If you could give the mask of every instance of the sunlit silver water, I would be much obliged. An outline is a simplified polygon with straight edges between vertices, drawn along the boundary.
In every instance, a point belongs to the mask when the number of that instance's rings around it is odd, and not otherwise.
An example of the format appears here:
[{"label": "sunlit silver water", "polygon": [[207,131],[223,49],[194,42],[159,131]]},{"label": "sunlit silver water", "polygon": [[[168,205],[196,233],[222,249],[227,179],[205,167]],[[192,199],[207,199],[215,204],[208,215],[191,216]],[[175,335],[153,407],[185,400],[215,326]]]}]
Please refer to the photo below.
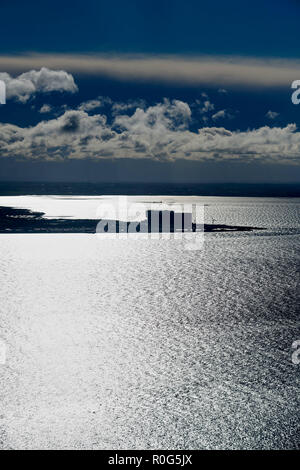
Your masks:
[{"label": "sunlit silver water", "polygon": [[1,338],[7,347],[6,365],[0,365],[1,389],[0,448],[136,449],[140,448],[187,449],[220,449],[299,448],[299,365],[292,364],[292,343],[299,338],[299,200],[246,200],[226,201],[222,198],[201,198],[205,201],[207,221],[215,217],[219,223],[244,224],[267,227],[263,232],[205,234],[205,251],[184,251],[179,240],[100,240],[94,235],[0,235],[0,252]]}]

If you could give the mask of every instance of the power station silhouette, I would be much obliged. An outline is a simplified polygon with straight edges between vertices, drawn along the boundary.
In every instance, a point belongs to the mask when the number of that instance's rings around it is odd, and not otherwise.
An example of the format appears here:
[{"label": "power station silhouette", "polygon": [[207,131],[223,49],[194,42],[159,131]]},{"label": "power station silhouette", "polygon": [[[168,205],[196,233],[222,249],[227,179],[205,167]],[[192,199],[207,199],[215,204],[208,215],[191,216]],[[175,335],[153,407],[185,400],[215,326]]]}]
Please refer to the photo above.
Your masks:
[{"label": "power station silhouette", "polygon": [[162,233],[185,232],[191,232],[196,231],[196,225],[193,221],[193,218],[191,213],[178,212],[165,210],[146,210],[146,219],[138,222],[119,221],[121,220],[112,221],[106,220],[107,224],[103,226],[104,232],[108,232],[112,231],[118,233],[134,232],[151,233]]}]

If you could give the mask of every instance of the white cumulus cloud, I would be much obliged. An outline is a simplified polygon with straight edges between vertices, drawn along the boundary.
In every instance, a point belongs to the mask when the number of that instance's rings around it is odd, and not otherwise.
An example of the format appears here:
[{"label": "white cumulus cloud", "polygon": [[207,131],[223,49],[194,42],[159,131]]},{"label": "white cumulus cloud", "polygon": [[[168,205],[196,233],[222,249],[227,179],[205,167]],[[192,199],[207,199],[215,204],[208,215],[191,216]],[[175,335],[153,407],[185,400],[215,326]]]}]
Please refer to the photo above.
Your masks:
[{"label": "white cumulus cloud", "polygon": [[58,71],[52,70],[44,67],[39,70],[33,70],[23,73],[15,78],[7,73],[0,73],[0,80],[4,81],[6,85],[6,93],[8,99],[14,99],[19,102],[25,103],[33,96],[38,93],[48,93],[53,91],[75,93],[78,89],[76,84],[72,75],[62,70]]},{"label": "white cumulus cloud", "polygon": [[52,107],[50,105],[46,104],[45,104],[40,108],[39,112],[42,114],[46,114],[51,112],[52,111]]},{"label": "white cumulus cloud", "polygon": [[90,159],[145,158],[166,161],[184,159],[200,161],[211,160],[215,161],[232,160],[247,162],[282,163],[296,165],[300,165],[300,133],[294,123],[283,127],[265,127],[244,131],[231,131],[223,127],[203,127],[196,131],[190,129],[192,122],[192,114],[189,105],[181,100],[166,100],[155,105],[136,109],[132,115],[118,114],[110,124],[104,114],[89,115],[85,110],[69,110],[57,118],[43,121],[34,126],[24,128],[10,124],[0,124],[0,156],[5,157],[42,160]]},{"label": "white cumulus cloud", "polygon": [[212,119],[216,121],[216,120],[221,119],[227,119],[225,118],[231,119],[233,116],[226,110],[221,110],[212,115]]},{"label": "white cumulus cloud", "polygon": [[266,117],[272,120],[275,120],[280,114],[280,113],[273,111],[269,110],[266,114]]},{"label": "white cumulus cloud", "polygon": [[81,103],[79,107],[77,108],[80,110],[88,112],[93,111],[96,109],[98,109],[106,105],[110,105],[112,104],[112,100],[108,97],[99,96],[98,98],[86,101],[86,102]]}]

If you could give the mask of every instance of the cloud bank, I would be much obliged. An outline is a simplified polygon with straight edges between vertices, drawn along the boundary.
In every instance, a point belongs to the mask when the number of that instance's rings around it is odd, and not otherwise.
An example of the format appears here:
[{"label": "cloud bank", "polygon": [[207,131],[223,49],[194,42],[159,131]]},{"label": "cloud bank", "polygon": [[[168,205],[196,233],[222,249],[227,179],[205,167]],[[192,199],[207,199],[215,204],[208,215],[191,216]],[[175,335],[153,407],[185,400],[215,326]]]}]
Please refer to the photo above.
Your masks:
[{"label": "cloud bank", "polygon": [[62,70],[56,71],[43,67],[39,70],[33,70],[24,73],[14,78],[8,72],[0,73],[0,80],[4,81],[6,85],[6,95],[8,99],[14,99],[19,102],[25,103],[33,96],[38,93],[47,93],[55,91],[74,93],[78,91],[78,89],[75,83],[72,75]]},{"label": "cloud bank", "polygon": [[166,99],[161,103],[143,108],[139,106],[131,115],[123,114],[116,114],[110,124],[104,114],[90,115],[82,109],[67,111],[60,117],[41,122],[34,126],[24,128],[10,124],[0,124],[0,156],[6,157],[35,160],[62,161],[70,159],[119,159],[123,158],[142,159],[150,159],[160,161],[173,161],[179,159],[202,161],[234,161],[290,164],[300,165],[300,135],[294,123],[282,128],[266,126],[244,132],[227,130],[223,127],[204,127],[195,132],[190,130],[192,115],[189,105],[183,101]]},{"label": "cloud bank", "polygon": [[300,77],[300,60],[274,59],[270,58],[254,59],[246,57],[201,56],[197,57],[183,56],[121,55],[47,54],[30,54],[32,55],[8,56],[0,56],[0,68],[9,72],[19,72],[33,68],[46,67],[52,69],[63,69],[71,73],[92,75],[112,78],[120,80],[141,81],[153,81],[195,86],[202,85],[211,85],[223,88],[228,86],[255,87],[290,87],[292,82]]}]

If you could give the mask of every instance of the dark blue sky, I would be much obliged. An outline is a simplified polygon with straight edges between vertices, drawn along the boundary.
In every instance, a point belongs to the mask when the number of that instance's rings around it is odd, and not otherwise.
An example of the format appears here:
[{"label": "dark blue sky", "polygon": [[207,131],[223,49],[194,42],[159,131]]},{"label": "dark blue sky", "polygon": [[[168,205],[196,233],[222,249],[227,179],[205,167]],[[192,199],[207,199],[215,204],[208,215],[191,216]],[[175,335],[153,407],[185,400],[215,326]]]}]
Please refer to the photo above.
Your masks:
[{"label": "dark blue sky", "polygon": [[97,0],[73,1],[45,0],[41,2],[29,0],[2,0],[0,8],[1,15],[0,52],[11,53],[23,51],[114,52],[174,53],[235,54],[261,56],[298,57],[300,47],[299,28],[300,2],[296,0],[229,0],[225,1],[173,0],[118,0],[102,1]]}]

